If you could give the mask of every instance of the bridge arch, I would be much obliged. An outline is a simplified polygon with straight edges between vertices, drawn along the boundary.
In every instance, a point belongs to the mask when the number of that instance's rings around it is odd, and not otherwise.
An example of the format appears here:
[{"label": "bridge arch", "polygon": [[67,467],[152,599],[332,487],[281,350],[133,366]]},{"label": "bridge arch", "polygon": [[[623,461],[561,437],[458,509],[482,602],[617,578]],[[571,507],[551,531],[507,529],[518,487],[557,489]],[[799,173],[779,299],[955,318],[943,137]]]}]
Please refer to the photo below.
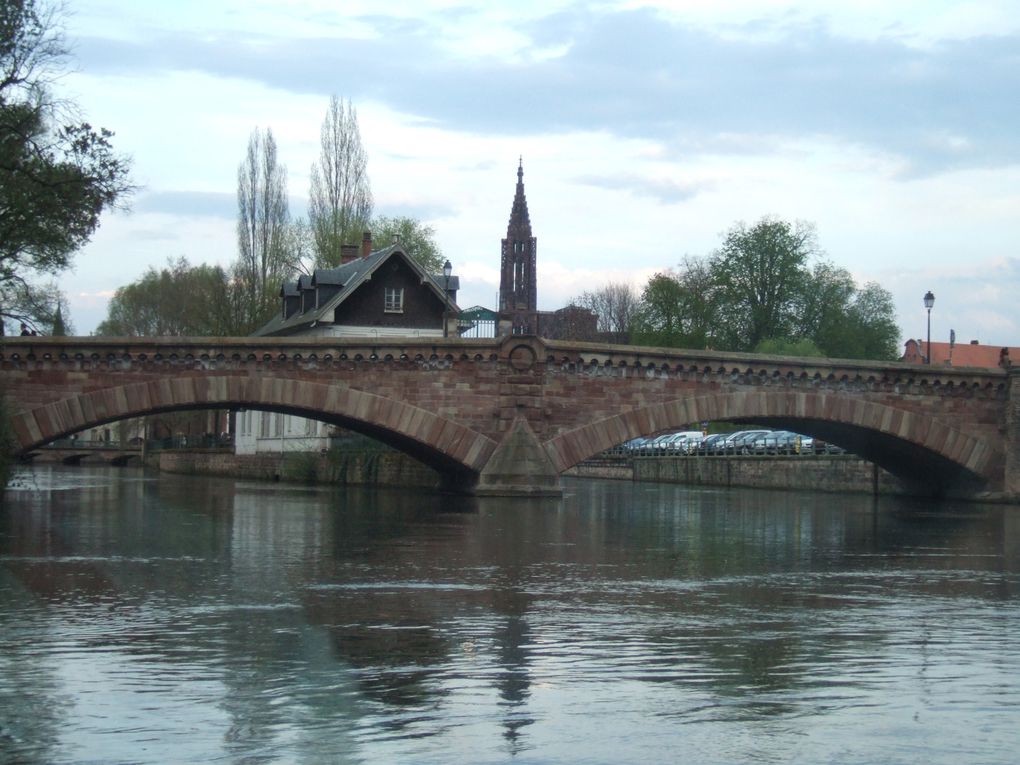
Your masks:
[{"label": "bridge arch", "polygon": [[322,420],[358,430],[403,451],[443,473],[457,474],[461,482],[475,480],[497,445],[490,437],[415,405],[343,385],[312,382],[279,377],[200,376],[196,375],[136,383],[82,393],[18,413],[11,418],[20,454],[56,439],[98,425],[122,419],[175,410],[221,408],[245,408],[270,410]]},{"label": "bridge arch", "polygon": [[906,480],[921,480],[939,487],[958,479],[985,484],[1001,472],[1006,455],[997,449],[939,419],[884,404],[854,399],[830,393],[805,391],[754,391],[694,395],[631,410],[565,432],[549,440],[544,446],[556,469],[560,472],[615,445],[643,435],[680,428],[693,422],[739,420],[789,428],[842,445]]}]

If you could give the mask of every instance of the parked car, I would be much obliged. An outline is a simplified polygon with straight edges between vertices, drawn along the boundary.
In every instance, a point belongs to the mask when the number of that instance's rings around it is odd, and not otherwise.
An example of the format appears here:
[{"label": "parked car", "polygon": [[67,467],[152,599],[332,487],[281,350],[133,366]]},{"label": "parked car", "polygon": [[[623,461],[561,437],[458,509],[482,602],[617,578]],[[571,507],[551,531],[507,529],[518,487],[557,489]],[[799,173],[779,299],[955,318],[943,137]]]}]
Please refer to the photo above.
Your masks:
[{"label": "parked car", "polygon": [[714,454],[716,445],[718,442],[728,437],[729,434],[723,433],[707,435],[697,446],[696,453],[700,455],[705,455]]},{"label": "parked car", "polygon": [[625,442],[619,447],[626,453],[630,454],[638,452],[643,445],[649,440],[645,437],[638,437]]},{"label": "parked car", "polygon": [[668,444],[669,450],[673,453],[687,455],[691,454],[701,442],[704,438],[702,431],[682,431],[675,434]]},{"label": "parked car", "polygon": [[772,431],[761,429],[756,429],[754,430],[744,430],[731,433],[725,438],[717,442],[713,453],[718,454],[741,454],[746,442],[760,435],[766,435]]},{"label": "parked car", "polygon": [[638,452],[641,456],[658,456],[664,453],[665,442],[674,435],[671,433],[666,433],[649,439],[639,447]]},{"label": "parked car", "polygon": [[767,434],[756,437],[749,443],[745,444],[744,453],[764,455],[788,455],[809,453],[813,448],[813,438],[789,431],[774,431]]},{"label": "parked car", "polygon": [[682,452],[682,443],[684,439],[682,432],[670,434],[666,439],[664,439],[660,446],[661,453],[674,455]]}]

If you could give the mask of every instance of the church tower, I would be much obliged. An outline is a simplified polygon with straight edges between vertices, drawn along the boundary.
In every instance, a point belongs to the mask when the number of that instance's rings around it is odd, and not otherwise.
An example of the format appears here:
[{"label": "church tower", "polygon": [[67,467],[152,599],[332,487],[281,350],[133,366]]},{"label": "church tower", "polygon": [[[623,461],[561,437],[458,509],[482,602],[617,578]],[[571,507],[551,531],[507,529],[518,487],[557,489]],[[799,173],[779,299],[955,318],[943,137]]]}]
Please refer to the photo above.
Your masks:
[{"label": "church tower", "polygon": [[499,297],[499,314],[512,316],[512,331],[516,334],[533,332],[537,305],[537,288],[536,265],[537,240],[532,234],[523,181],[522,158],[518,166],[516,190],[506,237],[502,240],[501,253],[501,275]]}]

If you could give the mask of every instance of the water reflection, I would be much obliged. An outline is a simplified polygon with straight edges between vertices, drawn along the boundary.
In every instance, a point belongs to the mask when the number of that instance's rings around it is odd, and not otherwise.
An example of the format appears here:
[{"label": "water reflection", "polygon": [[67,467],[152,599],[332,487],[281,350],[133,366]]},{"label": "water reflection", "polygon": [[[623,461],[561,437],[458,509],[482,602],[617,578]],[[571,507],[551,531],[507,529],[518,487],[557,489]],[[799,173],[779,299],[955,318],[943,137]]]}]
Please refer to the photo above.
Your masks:
[{"label": "water reflection", "polygon": [[692,490],[677,486],[575,481],[564,501],[469,500],[394,491],[326,491],[97,469],[36,471],[33,490],[10,493],[0,516],[0,745],[25,761],[164,761],[169,750],[177,761],[494,762],[624,762],[671,758],[679,745],[696,762],[770,761],[907,762],[1011,761],[1020,701],[1020,613],[1020,524],[1011,508],[942,505],[937,507],[828,495]]}]

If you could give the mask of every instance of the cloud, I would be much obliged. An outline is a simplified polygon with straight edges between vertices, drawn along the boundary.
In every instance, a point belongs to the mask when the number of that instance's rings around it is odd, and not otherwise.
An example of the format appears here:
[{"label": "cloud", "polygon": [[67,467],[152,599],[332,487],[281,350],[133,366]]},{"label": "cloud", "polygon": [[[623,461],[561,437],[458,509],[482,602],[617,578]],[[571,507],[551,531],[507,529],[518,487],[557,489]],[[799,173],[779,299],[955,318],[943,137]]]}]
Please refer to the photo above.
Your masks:
[{"label": "cloud", "polygon": [[919,48],[898,37],[843,38],[818,21],[800,22],[782,16],[772,21],[765,36],[760,22],[744,25],[745,34],[725,34],[672,21],[649,9],[617,11],[576,8],[518,24],[512,29],[527,45],[516,57],[477,54],[467,62],[436,33],[443,19],[361,17],[358,24],[374,26],[375,36],[300,39],[213,31],[203,34],[167,33],[136,43],[92,37],[80,40],[78,50],[84,69],[134,75],[145,70],[201,70],[217,76],[244,79],[295,93],[344,93],[356,102],[377,101],[451,129],[482,132],[539,133],[602,130],[614,135],[702,145],[715,143],[723,135],[832,136],[842,141],[870,145],[907,158],[906,176],[913,177],[952,168],[1020,161],[1020,142],[1013,127],[1020,119],[1020,68],[1015,65],[1020,45],[1017,34],[949,40]]},{"label": "cloud", "polygon": [[948,341],[950,329],[955,329],[958,342],[977,340],[986,344],[1013,345],[1020,332],[1020,309],[1013,298],[1020,290],[1020,258],[1005,257],[982,260],[974,259],[955,265],[933,266],[916,270],[901,269],[873,274],[866,277],[878,282],[893,294],[900,325],[906,337],[920,337],[925,334],[927,315],[922,303],[922,295],[930,288],[936,298],[931,314],[933,340]]},{"label": "cloud", "polygon": [[219,192],[177,191],[158,191],[144,193],[134,202],[133,209],[140,213],[153,213],[187,217],[205,217],[224,218],[232,220],[237,218],[237,199],[235,194]]},{"label": "cloud", "polygon": [[576,183],[617,192],[629,192],[637,196],[649,197],[665,204],[674,204],[684,202],[694,198],[699,194],[715,187],[715,183],[708,181],[699,181],[681,182],[666,178],[653,178],[631,174],[620,174],[609,176],[580,176],[573,179]]}]

